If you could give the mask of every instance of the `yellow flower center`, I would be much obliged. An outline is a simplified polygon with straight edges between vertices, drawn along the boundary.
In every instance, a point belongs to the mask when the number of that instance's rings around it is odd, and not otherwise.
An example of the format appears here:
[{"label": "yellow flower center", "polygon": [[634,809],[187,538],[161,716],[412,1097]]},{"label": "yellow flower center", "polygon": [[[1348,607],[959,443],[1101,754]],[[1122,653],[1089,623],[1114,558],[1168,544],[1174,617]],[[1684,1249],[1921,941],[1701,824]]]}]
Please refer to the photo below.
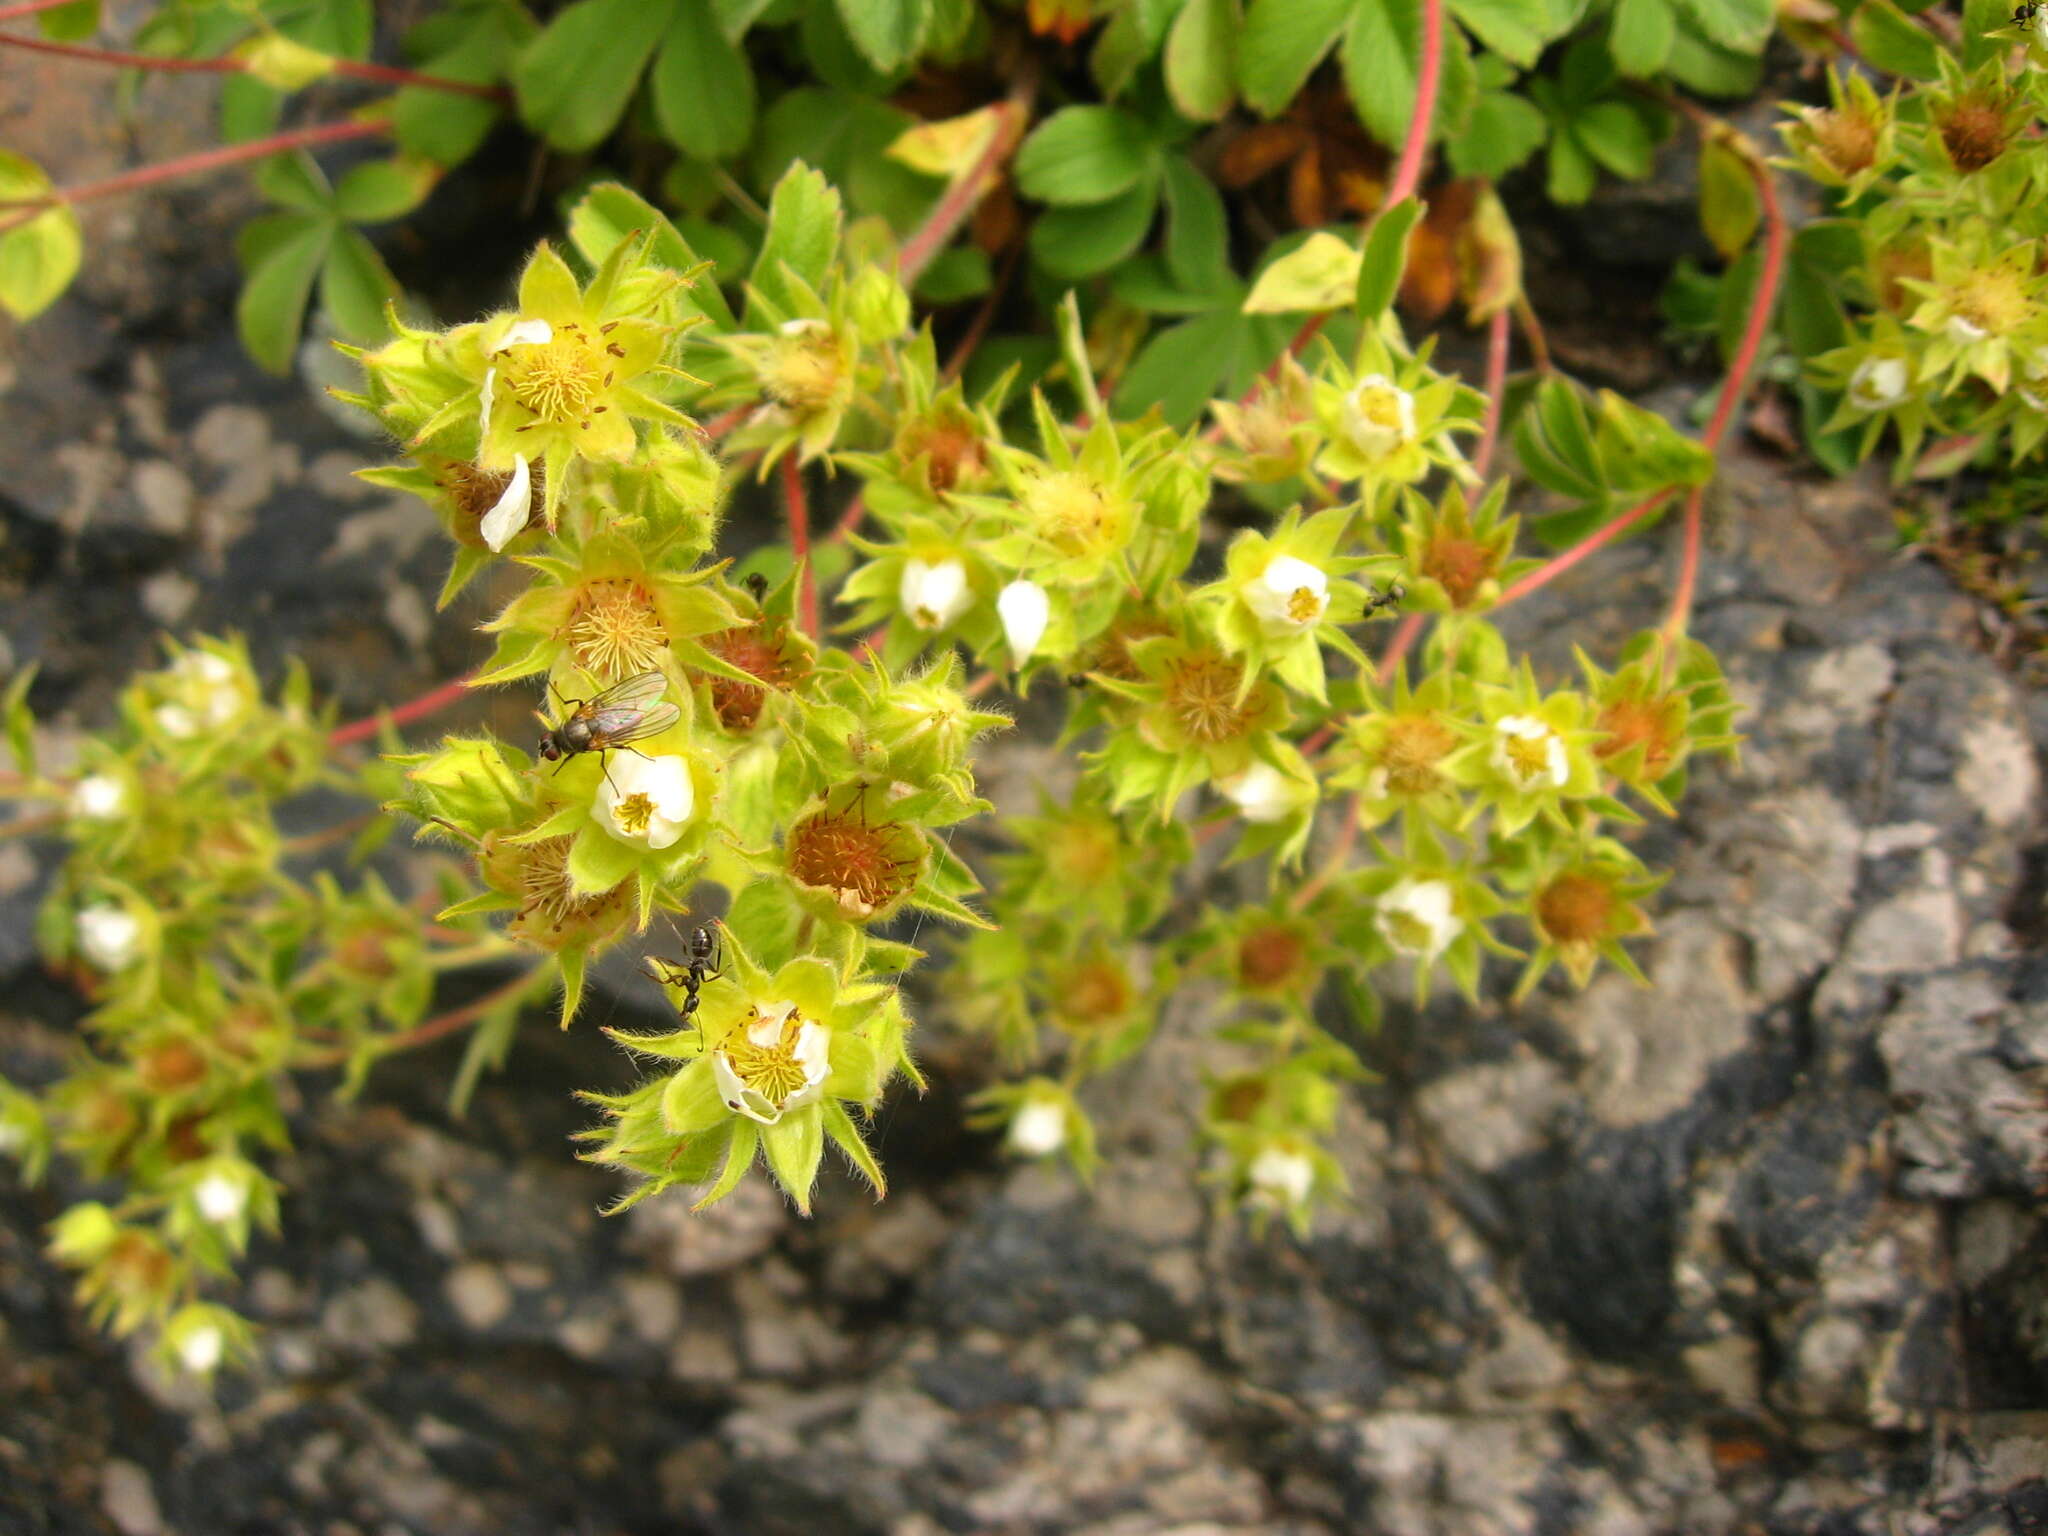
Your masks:
[{"label": "yellow flower center", "polygon": [[1043,477],[1026,491],[1026,506],[1040,537],[1060,553],[1071,556],[1105,553],[1120,546],[1128,530],[1127,505],[1090,476],[1070,470]]},{"label": "yellow flower center", "polygon": [[637,836],[645,833],[654,813],[655,808],[649,796],[643,792],[634,792],[618,802],[613,811],[614,818],[621,830],[629,835]]},{"label": "yellow flower center", "polygon": [[612,358],[623,353],[615,344],[601,346],[597,338],[572,321],[554,327],[549,342],[511,347],[501,368],[510,395],[543,421],[552,423],[589,425],[589,418],[609,408],[599,401],[614,379]]},{"label": "yellow flower center", "polygon": [[777,343],[763,381],[768,393],[801,417],[828,409],[840,389],[843,369],[838,347],[829,330],[821,327],[783,336]]},{"label": "yellow flower center", "polygon": [[1358,390],[1355,398],[1358,411],[1371,425],[1385,431],[1398,433],[1404,430],[1400,409],[1400,392],[1391,386],[1377,385]]},{"label": "yellow flower center", "polygon": [[1999,336],[2018,328],[2031,317],[2034,307],[2027,296],[2019,274],[2007,265],[1972,270],[1957,286],[1953,300],[1955,313],[1989,334]]},{"label": "yellow flower center", "polygon": [[656,667],[666,649],[668,638],[649,593],[635,582],[618,578],[600,578],[586,583],[581,590],[566,635],[580,665],[610,681]]},{"label": "yellow flower center", "polygon": [[802,1015],[792,1008],[769,1043],[759,1044],[752,1036],[764,1017],[759,1010],[732,1031],[722,1046],[736,1076],[749,1088],[777,1107],[807,1085],[807,1073],[795,1054],[799,1033],[804,1021]]},{"label": "yellow flower center", "polygon": [[1296,625],[1306,625],[1318,619],[1323,611],[1323,600],[1315,591],[1305,585],[1294,589],[1287,601],[1286,610],[1289,620]]},{"label": "yellow flower center", "polygon": [[1410,953],[1430,953],[1438,947],[1438,932],[1423,919],[1408,911],[1381,907],[1380,918],[1390,940],[1399,948]]},{"label": "yellow flower center", "polygon": [[1182,730],[1192,741],[1216,744],[1242,735],[1247,722],[1247,711],[1235,703],[1242,672],[1241,664],[1211,653],[1194,655],[1174,667],[1165,681],[1165,698]]},{"label": "yellow flower center", "polygon": [[1422,795],[1436,788],[1441,779],[1436,765],[1455,747],[1455,737],[1447,726],[1430,714],[1395,715],[1390,721],[1376,762],[1387,773],[1389,790],[1399,794]]},{"label": "yellow flower center", "polygon": [[1550,775],[1549,750],[1549,734],[1532,737],[1508,736],[1501,739],[1514,778],[1526,783]]}]

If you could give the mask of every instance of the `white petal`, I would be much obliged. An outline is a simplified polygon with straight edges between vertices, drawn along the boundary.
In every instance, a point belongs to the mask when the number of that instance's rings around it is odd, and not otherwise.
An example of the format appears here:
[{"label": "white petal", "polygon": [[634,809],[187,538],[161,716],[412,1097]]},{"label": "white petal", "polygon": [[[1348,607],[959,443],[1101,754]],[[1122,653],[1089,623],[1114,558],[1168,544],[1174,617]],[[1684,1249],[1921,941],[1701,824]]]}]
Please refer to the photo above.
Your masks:
[{"label": "white petal", "polygon": [[184,1335],[177,1348],[179,1361],[187,1371],[195,1375],[207,1375],[217,1367],[224,1353],[224,1336],[218,1327],[208,1325],[192,1329]]},{"label": "white petal", "polygon": [[935,630],[944,629],[962,616],[972,604],[965,566],[959,560],[947,560],[934,564],[914,558],[906,562],[899,585],[899,598],[903,610],[920,629]]},{"label": "white petal", "polygon": [[747,1087],[733,1069],[725,1052],[714,1052],[712,1056],[713,1075],[721,1098],[729,1108],[763,1125],[774,1125],[781,1117],[781,1111],[753,1089]]},{"label": "white petal", "polygon": [[1314,1166],[1310,1159],[1298,1151],[1278,1146],[1268,1146],[1259,1153],[1248,1169],[1248,1179],[1254,1189],[1274,1198],[1287,1207],[1298,1206],[1306,1200],[1313,1186]]},{"label": "white petal", "polygon": [[1277,635],[1299,633],[1319,621],[1328,606],[1328,577],[1321,569],[1292,555],[1275,555],[1263,572],[1244,587],[1244,599],[1268,632]]},{"label": "white petal", "polygon": [[163,704],[154,711],[154,719],[158,727],[165,735],[178,739],[188,739],[198,734],[199,726],[191,711],[177,704]]},{"label": "white petal", "polygon": [[1051,1097],[1029,1100],[1019,1111],[1009,1126],[1007,1141],[1010,1149],[1024,1156],[1042,1156],[1059,1150],[1067,1141],[1067,1111],[1064,1103]]},{"label": "white petal", "polygon": [[[1461,933],[1464,920],[1453,911],[1453,890],[1444,880],[1417,880],[1410,878],[1399,881],[1379,898],[1378,925],[1390,944],[1400,952],[1432,961]],[[1412,927],[1419,926],[1423,931],[1419,943]]]},{"label": "white petal", "polygon": [[1300,786],[1269,764],[1256,762],[1242,772],[1216,782],[1215,788],[1235,805],[1243,819],[1254,824],[1271,824],[1285,819],[1305,799]]},{"label": "white petal", "polygon": [[510,481],[498,500],[480,521],[479,532],[492,552],[499,552],[526,526],[531,514],[531,478],[528,458],[518,454]]},{"label": "white petal", "polygon": [[81,953],[99,970],[109,972],[120,971],[136,959],[140,949],[141,927],[139,920],[123,908],[115,906],[101,906],[80,910],[75,920],[77,939]]},{"label": "white petal", "polygon": [[537,318],[519,320],[511,326],[491,349],[493,354],[505,351],[515,345],[544,345],[552,340],[552,329],[548,320]]},{"label": "white petal", "polygon": [[247,1192],[244,1185],[221,1172],[206,1176],[194,1190],[194,1200],[203,1218],[215,1224],[224,1224],[232,1221],[242,1213],[247,1201]]},{"label": "white petal", "polygon": [[86,819],[104,820],[119,817],[127,802],[127,788],[124,781],[111,775],[92,775],[80,780],[74,787],[70,801],[73,814]]},{"label": "white petal", "polygon": [[[649,758],[636,753],[615,753],[595,789],[595,803],[601,814],[600,821],[615,838],[658,850],[672,845],[687,827],[694,808],[694,789],[687,764],[680,755],[668,754]],[[650,809],[645,824],[637,830],[630,830],[619,820],[619,808],[636,797],[644,797]]]},{"label": "white petal", "polygon": [[815,1087],[823,1082],[829,1071],[829,1051],[830,1031],[822,1025],[812,1020],[806,1020],[799,1029],[794,1048],[795,1059],[804,1068],[806,1088]]},{"label": "white petal", "polygon": [[488,436],[495,387],[496,369],[494,365],[486,370],[480,389],[480,422],[479,431],[480,441]]},{"label": "white petal", "polygon": [[1035,651],[1046,630],[1049,619],[1049,598],[1044,589],[1035,582],[1019,579],[1008,584],[998,596],[997,605],[1014,665],[1021,668]]}]

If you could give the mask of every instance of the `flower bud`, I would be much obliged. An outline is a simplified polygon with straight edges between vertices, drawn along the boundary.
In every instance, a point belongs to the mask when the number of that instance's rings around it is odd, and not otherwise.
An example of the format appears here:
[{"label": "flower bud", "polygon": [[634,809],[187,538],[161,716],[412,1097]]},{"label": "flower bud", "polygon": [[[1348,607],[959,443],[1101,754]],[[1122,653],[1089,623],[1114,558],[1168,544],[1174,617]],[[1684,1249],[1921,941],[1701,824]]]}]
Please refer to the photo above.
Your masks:
[{"label": "flower bud", "polygon": [[863,266],[853,281],[850,292],[850,310],[856,331],[864,343],[878,346],[901,336],[908,328],[910,320],[910,302],[908,294],[895,276],[880,266]]},{"label": "flower bud", "polygon": [[1012,1152],[1025,1157],[1041,1157],[1061,1150],[1067,1142],[1067,1106],[1063,1099],[1048,1097],[1035,1097],[1025,1101],[1018,1109],[1007,1131],[1006,1145]]},{"label": "flower bud", "polygon": [[917,628],[928,631],[944,630],[962,617],[972,606],[973,598],[964,564],[955,558],[931,564],[917,557],[906,561],[899,584],[899,599],[903,611]]},{"label": "flower bud", "polygon": [[1847,391],[1850,402],[1858,409],[1873,413],[1886,410],[1900,403],[1906,396],[1911,376],[1906,358],[1895,356],[1865,358],[1856,368],[1850,378]]},{"label": "flower bud", "polygon": [[1047,628],[1050,612],[1049,599],[1044,589],[1035,582],[1021,578],[1007,585],[998,596],[997,606],[1015,667],[1022,668],[1034,653]]},{"label": "flower bud", "polygon": [[1251,1196],[1255,1201],[1285,1210],[1296,1209],[1306,1202],[1314,1185],[1315,1167],[1310,1157],[1292,1143],[1274,1142],[1262,1148],[1252,1160],[1246,1172]]},{"label": "flower bud", "polygon": [[1291,778],[1265,762],[1256,762],[1241,773],[1214,782],[1216,790],[1233,803],[1242,819],[1255,825],[1266,825],[1283,821],[1316,797],[1313,787]]},{"label": "flower bud", "polygon": [[83,957],[97,969],[110,974],[124,969],[135,962],[141,954],[142,925],[135,916],[120,906],[108,904],[83,909],[76,915],[75,926],[78,948]]},{"label": "flower bud", "polygon": [[74,787],[70,799],[70,808],[73,815],[86,820],[112,820],[121,816],[128,805],[128,787],[125,781],[113,775],[95,774],[80,779]]}]

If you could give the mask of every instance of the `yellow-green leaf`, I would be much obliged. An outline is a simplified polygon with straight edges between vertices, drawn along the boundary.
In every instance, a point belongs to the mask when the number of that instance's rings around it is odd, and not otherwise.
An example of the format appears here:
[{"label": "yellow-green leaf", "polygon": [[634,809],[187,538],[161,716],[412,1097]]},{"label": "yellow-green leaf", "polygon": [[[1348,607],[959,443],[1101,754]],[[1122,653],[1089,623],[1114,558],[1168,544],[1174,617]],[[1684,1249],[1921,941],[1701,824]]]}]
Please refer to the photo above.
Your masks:
[{"label": "yellow-green leaf", "polygon": [[1346,241],[1324,230],[1311,235],[1294,251],[1271,264],[1259,276],[1241,309],[1248,314],[1290,313],[1329,310],[1350,305],[1355,297],[1362,261],[1361,253]]},{"label": "yellow-green leaf", "polygon": [[[83,252],[78,218],[69,206],[59,202],[0,236],[0,305],[22,321],[37,315],[63,292],[77,272]],[[0,150],[0,202],[32,201],[54,195],[54,187],[37,165],[23,158]]]}]

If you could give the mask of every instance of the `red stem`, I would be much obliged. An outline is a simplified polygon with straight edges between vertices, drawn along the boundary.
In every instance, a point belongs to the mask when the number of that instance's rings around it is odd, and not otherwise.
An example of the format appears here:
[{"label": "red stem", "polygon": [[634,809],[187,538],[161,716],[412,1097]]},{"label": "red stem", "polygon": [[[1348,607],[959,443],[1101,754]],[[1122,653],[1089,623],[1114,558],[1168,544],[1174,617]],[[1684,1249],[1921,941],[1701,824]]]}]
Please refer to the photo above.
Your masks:
[{"label": "red stem", "polygon": [[[104,49],[0,32],[0,45],[96,63],[159,72],[248,73],[250,66],[245,59],[229,57],[190,59]],[[335,75],[390,84],[412,86],[492,100],[510,100],[504,88],[428,75],[398,67],[333,58],[330,67]]]},{"label": "red stem", "polygon": [[394,726],[403,725],[437,712],[465,696],[469,688],[468,678],[461,678],[443,685],[387,711],[340,726],[329,734],[327,746],[336,748],[375,736],[387,720]]},{"label": "red stem", "polygon": [[996,105],[989,142],[966,175],[953,182],[921,226],[906,241],[899,256],[898,276],[906,288],[910,287],[940,252],[993,184],[993,173],[1021,136],[1021,127],[1027,118],[1034,87],[1028,79],[1020,83],[1009,99]]},{"label": "red stem", "polygon": [[837,544],[843,542],[860,526],[866,515],[864,494],[857,492],[834,527],[828,539],[829,543]]},{"label": "red stem", "polygon": [[[1787,229],[1770,170],[1756,156],[1744,155],[1744,162],[1756,184],[1765,223],[1765,245],[1759,278],[1740,345],[1730,365],[1721,393],[1702,440],[1709,453],[1715,453],[1748,385],[1751,372],[1775,307],[1787,242]],[[1696,590],[1701,541],[1703,486],[1694,489],[1685,503],[1680,571],[1664,633],[1674,639],[1683,634],[1689,621]]]},{"label": "red stem", "polygon": [[803,631],[813,639],[819,638],[821,632],[818,597],[812,560],[808,506],[802,482],[801,471],[794,454],[784,454],[781,465],[792,556],[802,567],[799,593],[800,623]]},{"label": "red stem", "polygon": [[1473,466],[1477,475],[1484,480],[1496,445],[1501,420],[1505,378],[1510,355],[1511,317],[1508,309],[1502,308],[1494,313],[1490,322],[1485,388],[1487,403],[1481,438],[1474,455]]},{"label": "red stem", "polygon": [[0,23],[20,19],[67,4],[74,3],[74,0],[23,0],[19,3],[0,7]]},{"label": "red stem", "polygon": [[87,202],[289,150],[387,134],[392,130],[389,122],[352,120],[284,131],[262,139],[206,151],[147,166],[96,181],[56,190],[48,197],[17,204],[18,212],[0,220],[0,232],[29,221],[50,207]]},{"label": "red stem", "polygon": [[1506,589],[1494,606],[1497,611],[1549,582],[1616,538],[1663,505],[1676,489],[1667,486],[1620,514],[1581,541],[1520,578]]},{"label": "red stem", "polygon": [[1376,669],[1376,680],[1381,687],[1388,684],[1420,633],[1426,618],[1424,612],[1412,611],[1404,615]]},{"label": "red stem", "polygon": [[1442,50],[1442,0],[1423,0],[1421,52],[1416,97],[1396,174],[1381,207],[1393,207],[1418,189],[1437,96]]}]

